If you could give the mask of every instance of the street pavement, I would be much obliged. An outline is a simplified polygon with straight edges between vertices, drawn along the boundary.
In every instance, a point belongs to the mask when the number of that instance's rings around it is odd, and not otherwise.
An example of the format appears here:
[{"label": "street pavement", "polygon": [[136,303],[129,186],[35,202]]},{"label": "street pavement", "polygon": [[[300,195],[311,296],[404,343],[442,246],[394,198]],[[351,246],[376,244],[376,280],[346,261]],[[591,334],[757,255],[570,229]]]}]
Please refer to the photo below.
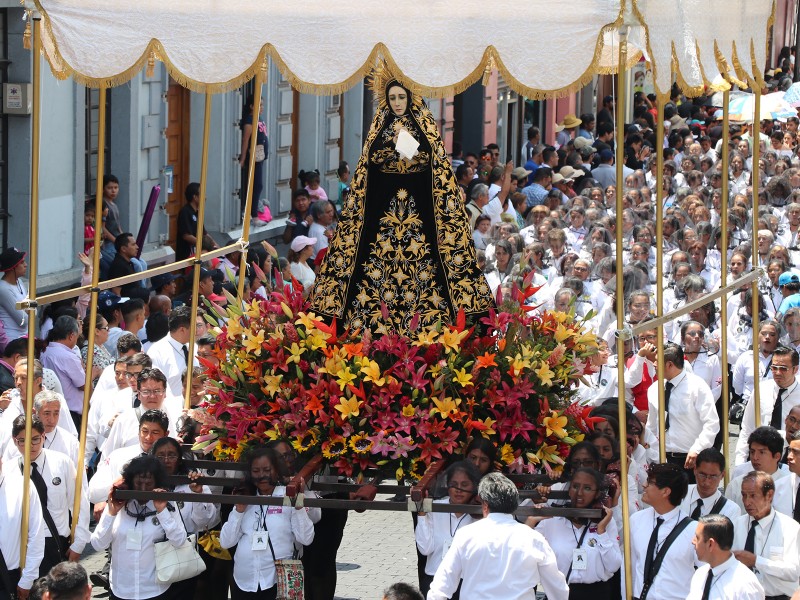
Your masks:
[{"label": "street pavement", "polygon": [[[367,511],[361,514],[350,511],[342,543],[337,558],[338,577],[336,595],[336,600],[381,600],[384,589],[393,583],[401,581],[417,585],[416,556],[411,514],[404,512],[382,511]],[[80,561],[89,573],[97,571],[104,565],[105,553],[94,551],[88,544]],[[108,593],[101,589],[94,589],[92,598],[108,598]],[[386,498],[379,496],[376,502]]]}]

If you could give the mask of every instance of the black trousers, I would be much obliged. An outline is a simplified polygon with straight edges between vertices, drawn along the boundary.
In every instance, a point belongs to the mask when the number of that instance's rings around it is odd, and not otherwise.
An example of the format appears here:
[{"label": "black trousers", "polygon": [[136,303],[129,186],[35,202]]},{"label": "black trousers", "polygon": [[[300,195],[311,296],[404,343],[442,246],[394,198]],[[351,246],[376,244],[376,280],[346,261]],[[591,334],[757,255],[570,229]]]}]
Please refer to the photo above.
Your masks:
[{"label": "black trousers", "polygon": [[11,569],[8,573],[8,577],[10,580],[11,590],[6,590],[5,577],[0,577],[0,600],[10,600],[11,596],[16,593],[16,588],[18,584],[21,573],[20,569]]},{"label": "black trousers", "polygon": [[[305,596],[306,600],[333,600],[335,594],[337,581],[336,558],[348,516],[348,510],[322,508],[320,521],[314,525],[315,534],[313,542],[303,550],[302,562],[304,567],[304,574]],[[334,494],[333,498],[340,497]]]},{"label": "black trousers", "polygon": [[597,583],[583,584],[575,583],[569,584],[569,600],[597,600],[609,598],[611,588],[610,581],[595,582]]},{"label": "black trousers", "polygon": [[240,590],[235,581],[231,589],[231,600],[275,600],[277,597],[277,585],[274,586],[266,590],[259,590],[256,592],[247,592]]}]

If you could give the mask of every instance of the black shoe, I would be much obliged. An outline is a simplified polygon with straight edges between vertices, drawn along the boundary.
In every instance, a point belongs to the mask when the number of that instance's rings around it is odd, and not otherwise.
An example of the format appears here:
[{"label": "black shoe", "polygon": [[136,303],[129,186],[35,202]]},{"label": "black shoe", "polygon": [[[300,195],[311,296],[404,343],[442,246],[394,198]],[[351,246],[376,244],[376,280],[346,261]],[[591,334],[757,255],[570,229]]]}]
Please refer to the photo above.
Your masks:
[{"label": "black shoe", "polygon": [[110,587],[108,576],[100,572],[92,573],[89,578],[94,587],[101,587],[107,590],[111,588]]}]

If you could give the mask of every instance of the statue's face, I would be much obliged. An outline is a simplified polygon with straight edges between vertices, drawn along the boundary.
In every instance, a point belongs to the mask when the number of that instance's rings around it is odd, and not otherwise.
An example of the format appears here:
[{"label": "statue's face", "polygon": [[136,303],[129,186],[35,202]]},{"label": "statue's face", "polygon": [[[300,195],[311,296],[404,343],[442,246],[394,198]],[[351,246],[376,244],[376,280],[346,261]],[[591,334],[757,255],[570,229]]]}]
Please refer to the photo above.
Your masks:
[{"label": "statue's face", "polygon": [[387,96],[388,102],[391,109],[396,116],[401,116],[406,113],[408,102],[408,96],[406,90],[399,86],[390,86]]}]

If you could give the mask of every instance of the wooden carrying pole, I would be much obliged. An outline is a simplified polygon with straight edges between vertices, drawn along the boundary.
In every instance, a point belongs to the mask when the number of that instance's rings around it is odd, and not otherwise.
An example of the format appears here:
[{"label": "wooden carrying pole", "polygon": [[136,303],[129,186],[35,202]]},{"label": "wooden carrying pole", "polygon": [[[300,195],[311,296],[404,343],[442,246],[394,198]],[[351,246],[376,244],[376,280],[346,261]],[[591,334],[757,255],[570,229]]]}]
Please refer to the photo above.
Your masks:
[{"label": "wooden carrying pole", "polygon": [[[729,389],[727,352],[728,348],[727,329],[728,316],[727,311],[727,293],[721,300],[720,306],[721,334],[720,358],[722,381],[721,398],[722,404],[721,424],[723,449],[726,465],[729,465]],[[725,288],[727,284],[728,252],[728,236],[729,177],[723,175],[722,179],[720,212],[721,216],[721,239],[720,243],[721,265],[721,288]],[[727,89],[723,94],[723,132],[722,155],[723,173],[727,174],[727,168],[729,157],[729,111],[730,93]],[[724,483],[726,487],[730,481],[730,469],[726,468],[724,472]]]},{"label": "wooden carrying pole", "polygon": [[[255,81],[253,109],[248,170],[248,182],[242,228],[242,236],[244,240],[249,240],[251,206],[253,202],[258,202],[258,198],[253,199],[253,191],[255,164],[255,154],[257,143],[258,126],[262,94],[262,88],[266,78],[268,64],[265,56],[256,77]],[[242,251],[238,275],[238,296],[241,302],[244,302],[244,283],[247,273],[247,253],[246,249]]]},{"label": "wooden carrying pole", "polygon": [[198,310],[198,291],[200,279],[202,260],[202,245],[204,226],[207,180],[212,96],[206,92],[205,97],[204,130],[202,148],[200,189],[196,235],[195,263],[193,270],[193,281],[192,290],[190,335],[188,344],[189,352],[187,362],[186,382],[184,392],[184,407],[187,411],[191,406],[192,382],[193,378],[196,334],[196,322]]},{"label": "wooden carrying pole", "polygon": [[[616,241],[616,306],[617,328],[620,333],[624,325],[623,251],[622,222],[623,202],[624,124],[626,108],[626,74],[628,25],[621,25],[619,32],[618,82],[616,117]],[[629,598],[632,590],[632,582],[630,556],[631,552],[630,543],[628,489],[627,485],[628,467],[626,460],[620,460],[620,479],[623,529],[624,577],[627,593]],[[624,340],[619,336],[616,343],[618,359],[618,411],[620,456],[627,457],[627,422],[625,394],[625,361]]]},{"label": "wooden carrying pole", "polygon": [[[94,249],[92,256],[92,289],[89,309],[88,348],[86,363],[86,375],[84,391],[82,417],[79,433],[79,444],[78,461],[76,465],[76,474],[75,495],[72,513],[72,525],[71,532],[74,537],[81,508],[81,500],[83,479],[86,473],[84,468],[89,407],[93,386],[92,370],[94,365],[93,358],[95,343],[99,291],[97,287],[99,282],[99,270],[102,226],[95,226]],[[95,209],[95,215],[102,215],[103,195],[103,177],[105,170],[105,152],[98,152],[97,160]],[[107,90],[104,86],[99,91],[98,138],[101,149],[105,143],[106,135],[106,100]]]},{"label": "wooden carrying pole", "polygon": [[[760,155],[760,117],[761,89],[754,80],[751,85],[754,93],[754,111],[751,138],[753,144],[752,179],[752,239],[751,243],[753,268],[757,267],[758,257],[758,218],[760,171],[759,161]],[[758,338],[760,326],[759,311],[760,293],[757,280],[751,283],[752,297],[753,373],[753,396],[751,400],[754,404],[755,426],[761,427],[760,396],[760,353]]]},{"label": "wooden carrying pole", "polygon": [[41,15],[36,10],[32,14],[33,22],[32,35],[33,39],[32,70],[33,81],[32,86],[32,142],[29,256],[28,265],[29,286],[28,297],[25,308],[28,314],[27,371],[25,414],[26,418],[23,458],[23,498],[19,561],[20,569],[24,568],[26,558],[29,527],[29,509],[33,397],[34,391],[35,330],[36,322],[36,286],[38,259],[38,226],[41,119]]},{"label": "wooden carrying pole", "polygon": [[[664,98],[661,94],[657,96],[656,155],[657,172],[656,187],[656,237],[658,250],[656,260],[657,273],[656,278],[656,318],[663,316],[663,252],[666,242],[663,237],[663,215],[664,193],[663,185],[664,175],[663,163],[664,117]],[[665,420],[660,408],[664,405],[664,388],[661,384],[664,380],[664,364],[663,360],[664,346],[664,334],[663,323],[659,322],[657,329],[656,356],[657,375],[656,379],[659,411],[659,461],[664,463],[666,459],[665,440]]]}]

